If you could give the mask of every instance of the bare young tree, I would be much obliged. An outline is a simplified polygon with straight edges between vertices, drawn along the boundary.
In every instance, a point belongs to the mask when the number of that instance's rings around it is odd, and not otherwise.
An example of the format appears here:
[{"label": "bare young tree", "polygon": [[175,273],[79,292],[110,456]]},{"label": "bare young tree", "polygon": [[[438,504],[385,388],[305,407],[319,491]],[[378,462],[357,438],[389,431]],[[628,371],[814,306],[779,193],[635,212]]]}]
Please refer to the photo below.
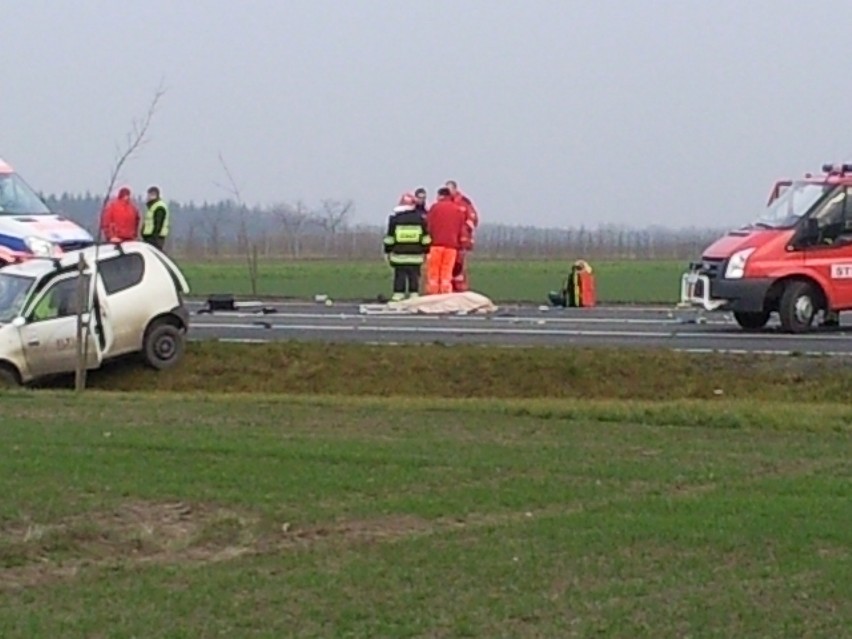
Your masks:
[{"label": "bare young tree", "polygon": [[238,210],[239,220],[238,243],[238,249],[244,251],[247,262],[248,273],[251,285],[252,295],[256,297],[258,290],[258,250],[255,242],[250,242],[246,217],[247,208],[242,198],[241,192],[228,166],[220,152],[218,156],[228,181],[227,187],[216,182],[216,185],[225,190],[233,196]]},{"label": "bare young tree", "polygon": [[205,233],[205,244],[204,255],[207,256],[207,251],[206,247],[212,247],[212,251],[215,256],[219,256],[223,243],[221,228],[224,213],[220,210],[215,210],[205,215],[202,219],[200,225],[203,229]]},{"label": "bare young tree", "polygon": [[338,232],[346,228],[350,214],[354,208],[354,203],[351,199],[342,201],[331,199],[323,199],[320,204],[320,210],[317,212],[319,225],[325,231],[323,239],[323,253],[326,257],[336,252],[336,246],[332,246],[333,242],[335,245]]},{"label": "bare young tree", "polygon": [[80,393],[85,389],[89,346],[89,341],[92,335],[92,312],[94,308],[94,299],[97,286],[100,229],[104,211],[117,181],[125,165],[147,142],[148,132],[159,103],[165,92],[162,81],[156,90],[143,119],[133,121],[131,130],[127,135],[125,148],[117,148],[115,161],[99,212],[97,228],[93,234],[96,239],[94,262],[91,266],[88,293],[85,288],[85,264],[81,254],[78,266],[78,301],[86,300],[84,304],[78,304],[77,313],[77,363],[75,373],[75,390]]},{"label": "bare young tree", "polygon": [[321,201],[320,220],[322,227],[330,233],[335,234],[346,227],[351,213],[354,209],[354,202],[351,200],[342,200],[326,199]]},{"label": "bare young tree", "polygon": [[301,257],[302,236],[305,229],[312,217],[309,211],[302,201],[298,201],[295,206],[284,204],[280,204],[276,205],[272,208],[272,212],[282,225],[290,251],[292,257],[297,258]]}]

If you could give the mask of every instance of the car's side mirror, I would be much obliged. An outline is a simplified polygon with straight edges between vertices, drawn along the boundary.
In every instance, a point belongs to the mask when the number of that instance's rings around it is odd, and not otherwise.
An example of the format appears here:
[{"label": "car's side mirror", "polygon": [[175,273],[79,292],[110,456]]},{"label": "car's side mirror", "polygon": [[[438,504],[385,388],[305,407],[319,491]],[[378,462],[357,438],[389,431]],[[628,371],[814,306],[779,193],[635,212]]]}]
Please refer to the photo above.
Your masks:
[{"label": "car's side mirror", "polygon": [[17,328],[21,328],[26,325],[26,320],[25,318],[21,316],[17,316],[12,320],[11,325]]}]

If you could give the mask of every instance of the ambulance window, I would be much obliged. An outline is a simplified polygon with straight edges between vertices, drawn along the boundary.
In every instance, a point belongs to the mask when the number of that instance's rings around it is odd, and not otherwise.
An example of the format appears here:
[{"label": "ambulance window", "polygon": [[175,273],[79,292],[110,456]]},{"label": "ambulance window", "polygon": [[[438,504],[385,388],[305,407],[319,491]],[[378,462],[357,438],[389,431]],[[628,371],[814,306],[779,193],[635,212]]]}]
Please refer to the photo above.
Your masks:
[{"label": "ambulance window", "polygon": [[144,260],[139,254],[127,254],[103,260],[98,267],[107,294],[114,294],[130,288],[140,283],[144,274]]},{"label": "ambulance window", "polygon": [[40,215],[49,214],[50,210],[28,184],[15,173],[0,173],[0,215]]}]

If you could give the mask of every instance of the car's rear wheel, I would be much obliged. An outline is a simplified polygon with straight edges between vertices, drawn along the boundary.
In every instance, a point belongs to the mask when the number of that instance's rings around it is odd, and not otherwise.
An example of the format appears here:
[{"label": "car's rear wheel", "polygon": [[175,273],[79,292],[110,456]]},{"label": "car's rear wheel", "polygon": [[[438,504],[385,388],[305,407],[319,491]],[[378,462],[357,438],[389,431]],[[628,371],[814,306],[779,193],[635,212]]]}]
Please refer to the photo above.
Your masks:
[{"label": "car's rear wheel", "polygon": [[161,370],[173,367],[182,359],[185,348],[185,335],[180,329],[172,324],[164,322],[158,322],[150,327],[146,333],[142,353],[145,363],[154,369]]},{"label": "car's rear wheel", "polygon": [[768,311],[762,311],[760,312],[735,312],[734,315],[736,321],[743,329],[752,330],[758,330],[764,327],[768,321],[770,314]]},{"label": "car's rear wheel", "polygon": [[820,295],[818,289],[808,282],[800,281],[792,281],[785,288],[779,304],[779,313],[782,327],[786,332],[797,333],[807,332],[811,327],[820,307]]}]

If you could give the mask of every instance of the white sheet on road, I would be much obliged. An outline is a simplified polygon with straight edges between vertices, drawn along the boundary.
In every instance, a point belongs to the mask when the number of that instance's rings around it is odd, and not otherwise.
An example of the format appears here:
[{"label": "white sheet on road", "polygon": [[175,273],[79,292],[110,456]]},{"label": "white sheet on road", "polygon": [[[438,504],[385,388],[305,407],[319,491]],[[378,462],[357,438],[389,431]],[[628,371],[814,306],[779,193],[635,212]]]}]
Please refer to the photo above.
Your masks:
[{"label": "white sheet on road", "polygon": [[495,312],[498,307],[486,296],[473,292],[426,295],[417,298],[383,304],[366,304],[360,306],[360,314],[482,314]]}]

